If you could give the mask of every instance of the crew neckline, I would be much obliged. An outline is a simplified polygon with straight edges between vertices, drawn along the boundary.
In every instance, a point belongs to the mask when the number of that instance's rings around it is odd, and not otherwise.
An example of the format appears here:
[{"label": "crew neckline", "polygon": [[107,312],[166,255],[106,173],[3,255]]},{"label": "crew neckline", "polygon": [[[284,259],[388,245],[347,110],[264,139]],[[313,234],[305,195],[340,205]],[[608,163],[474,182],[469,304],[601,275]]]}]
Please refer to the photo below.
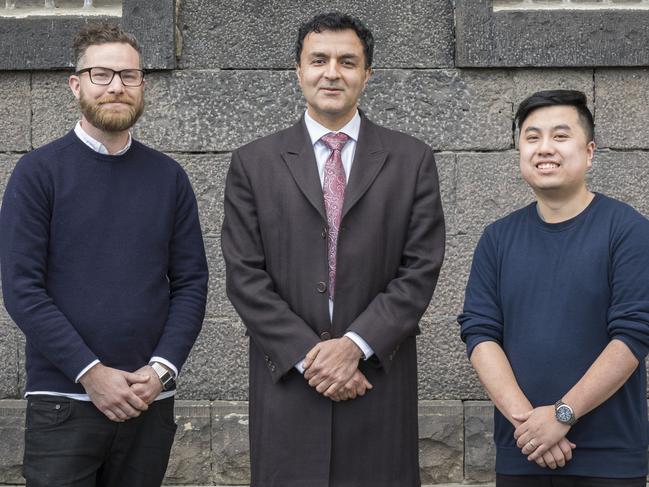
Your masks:
[{"label": "crew neckline", "polygon": [[602,199],[602,194],[593,191],[594,196],[587,206],[579,213],[573,217],[564,221],[555,223],[548,223],[542,219],[538,211],[538,202],[535,202],[529,205],[528,209],[530,216],[535,222],[538,225],[544,230],[552,232],[558,232],[566,230],[572,227],[585,219],[587,215],[591,212],[593,207]]}]

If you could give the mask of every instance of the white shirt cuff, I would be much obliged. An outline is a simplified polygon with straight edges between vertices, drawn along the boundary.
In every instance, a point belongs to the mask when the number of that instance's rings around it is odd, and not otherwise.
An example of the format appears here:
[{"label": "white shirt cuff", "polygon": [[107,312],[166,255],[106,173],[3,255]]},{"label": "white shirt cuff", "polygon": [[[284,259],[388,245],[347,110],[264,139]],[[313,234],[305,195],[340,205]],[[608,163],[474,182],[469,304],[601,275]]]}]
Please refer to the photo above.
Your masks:
[{"label": "white shirt cuff", "polygon": [[88,365],[77,375],[75,379],[75,383],[78,383],[81,377],[91,368],[98,363],[100,363],[101,362],[97,359],[96,359]]},{"label": "white shirt cuff", "polygon": [[304,366],[305,359],[302,359],[301,361],[294,365],[294,369],[295,368],[301,373],[299,374],[304,374],[305,369]]},{"label": "white shirt cuff", "polygon": [[175,379],[178,375],[178,370],[172,363],[165,359],[161,357],[157,356],[152,356],[149,362],[149,363],[156,362],[160,363],[164,365],[172,371],[174,377]]},{"label": "white shirt cuff", "polygon": [[374,353],[373,349],[370,346],[361,336],[352,331],[348,331],[350,332],[346,332],[344,336],[348,337],[350,339],[360,348],[364,355],[364,360],[369,359]]}]

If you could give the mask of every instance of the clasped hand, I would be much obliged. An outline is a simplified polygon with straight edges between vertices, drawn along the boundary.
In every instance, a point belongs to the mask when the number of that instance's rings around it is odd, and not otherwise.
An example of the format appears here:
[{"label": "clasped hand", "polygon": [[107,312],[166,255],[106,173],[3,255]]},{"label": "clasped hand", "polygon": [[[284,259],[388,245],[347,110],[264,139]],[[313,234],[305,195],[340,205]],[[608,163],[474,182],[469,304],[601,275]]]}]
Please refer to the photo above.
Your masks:
[{"label": "clasped hand", "polygon": [[304,377],[317,392],[335,401],[341,401],[351,399],[364,395],[372,386],[362,372],[358,368],[358,363],[362,356],[362,352],[350,338],[342,337],[321,342],[316,345],[307,353],[304,363]]},{"label": "clasped hand", "polygon": [[132,373],[109,367],[99,363],[89,369],[79,380],[95,406],[111,421],[122,422],[140,415],[140,413],[147,410],[149,405],[161,391],[162,387],[157,375],[151,366],[147,365]]},{"label": "clasped hand", "polygon": [[553,469],[564,466],[572,457],[572,450],[577,446],[565,437],[571,427],[556,420],[554,407],[550,405],[535,408],[524,413],[512,415],[513,419],[521,423],[515,428],[514,437],[522,453],[527,456],[528,460],[536,462],[539,466]]}]

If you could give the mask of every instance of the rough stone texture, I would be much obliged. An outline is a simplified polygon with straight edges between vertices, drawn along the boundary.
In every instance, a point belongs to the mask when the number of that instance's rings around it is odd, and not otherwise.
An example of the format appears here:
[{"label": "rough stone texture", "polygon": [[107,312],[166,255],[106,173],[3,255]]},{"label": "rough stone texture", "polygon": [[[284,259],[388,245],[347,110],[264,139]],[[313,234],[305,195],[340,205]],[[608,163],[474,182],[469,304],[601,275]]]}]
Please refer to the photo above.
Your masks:
[{"label": "rough stone texture", "polygon": [[0,357],[2,357],[2,366],[0,369],[0,399],[11,398],[15,398],[19,395],[18,387],[19,367],[20,367],[18,350],[19,346],[19,341],[17,336],[18,332],[14,324],[8,320],[2,318],[0,321]]},{"label": "rough stone texture", "polygon": [[[0,43],[3,47],[3,54],[0,58],[0,69],[53,69],[73,66],[72,37],[88,20],[81,15],[71,16],[49,16],[26,18],[14,18],[0,17]],[[143,49],[143,60],[145,68],[173,68],[175,64],[174,0],[158,0],[154,3],[147,0],[123,0],[123,17],[93,16],[92,21],[108,21],[120,23],[127,31],[136,33]]]},{"label": "rough stone texture", "polygon": [[64,135],[71,130],[79,119],[80,115],[78,104],[68,86],[67,81],[70,72],[34,72],[32,76],[31,109],[33,114],[32,121],[32,146],[36,148]]},{"label": "rough stone texture", "polygon": [[518,153],[513,151],[498,153],[470,153],[458,155],[457,208],[456,212],[457,224],[460,233],[481,234],[486,225],[529,203],[534,200],[534,195],[520,175],[518,159]]},{"label": "rough stone texture", "polygon": [[464,474],[465,482],[472,483],[493,481],[495,477],[495,446],[493,442],[493,405],[488,401],[465,401],[464,406],[465,450],[465,469]]},{"label": "rough stone texture", "polygon": [[448,70],[377,70],[370,81],[361,104],[375,122],[408,133],[429,143],[435,151],[472,150],[501,150],[511,147],[511,112],[512,82],[511,77],[506,71]]},{"label": "rough stone texture", "polygon": [[444,213],[447,237],[456,233],[455,224],[456,188],[456,158],[454,153],[437,153],[435,156],[439,179],[439,183]]},{"label": "rough stone texture", "polygon": [[221,251],[220,240],[220,235],[213,237],[204,237],[205,248],[207,256],[209,268],[209,276],[207,306],[206,314],[209,316],[219,316],[219,317],[231,315],[233,309],[227,297],[225,287],[225,265]]},{"label": "rough stone texture", "polygon": [[20,154],[0,154],[0,202],[3,196],[6,185],[17,161],[21,156]]},{"label": "rough stone texture", "polygon": [[597,138],[600,147],[629,149],[638,148],[645,149],[649,148],[649,126],[647,122],[649,115],[649,69],[631,69],[627,70],[599,69],[595,73],[596,109],[595,117]]},{"label": "rough stone texture", "polygon": [[0,482],[15,484],[23,484],[24,480],[21,474],[21,470],[24,447],[24,428],[25,406],[26,402],[21,400],[1,400],[0,405],[0,443]]},{"label": "rough stone texture", "polygon": [[250,483],[249,447],[248,438],[248,404],[243,402],[237,402],[215,401],[212,407],[212,448],[213,478],[216,483],[241,485]]},{"label": "rough stone texture", "polygon": [[223,216],[223,192],[225,184],[225,180],[230,161],[230,154],[168,154],[181,163],[188,175],[192,184],[197,199],[202,230],[205,237],[215,237],[220,235]]},{"label": "rough stone texture", "polygon": [[2,144],[0,151],[25,151],[30,149],[30,128],[31,118],[30,95],[30,73],[9,72],[0,74],[0,92],[9,95],[0,97],[0,140]]},{"label": "rough stone texture", "polygon": [[590,176],[591,181],[590,188],[621,200],[631,205],[649,218],[649,198],[647,198],[647,189],[649,185],[649,152],[631,152],[597,151],[593,162],[593,166]]},{"label": "rough stone texture", "polygon": [[586,94],[591,111],[594,111],[594,82],[592,69],[577,69],[573,70],[559,69],[536,70],[534,69],[520,69],[513,71],[514,97],[513,95],[513,116],[519,104],[526,98],[535,92],[544,90],[563,89],[569,89],[582,91]]},{"label": "rough stone texture", "polygon": [[463,477],[463,410],[461,401],[419,401],[419,454],[421,479],[422,483],[460,482]]},{"label": "rough stone texture", "polygon": [[248,340],[244,335],[244,328],[238,319],[231,317],[207,318],[203,325],[203,329],[187,361],[179,378],[179,398],[188,399],[207,399],[246,400],[248,393]]},{"label": "rough stone texture", "polygon": [[447,236],[445,258],[431,304],[424,316],[431,317],[447,316],[455,317],[461,312],[464,299],[464,293],[470,270],[473,254],[479,235],[467,235]]},{"label": "rough stone texture", "polygon": [[418,365],[419,395],[420,399],[450,399],[465,398],[480,399],[485,397],[483,390],[467,358],[465,345],[460,338],[460,328],[454,317],[434,319],[424,318],[421,324],[422,333],[418,338]]},{"label": "rough stone texture", "polygon": [[175,418],[178,426],[165,478],[165,484],[190,484],[207,485],[211,483],[211,442],[212,438],[211,431],[211,409],[209,401],[177,401],[175,405]]},{"label": "rough stone texture", "polygon": [[492,3],[479,0],[466,0],[456,3],[456,66],[461,67],[545,66],[571,67],[586,66],[636,66],[649,64],[649,52],[638,47],[649,43],[649,32],[646,28],[649,18],[649,12],[645,10],[639,11],[571,11],[568,16],[565,11],[492,12]]},{"label": "rough stone texture", "polygon": [[301,97],[294,72],[285,71],[177,71],[170,73],[157,73],[148,77],[147,97],[150,102],[141,120],[136,127],[135,134],[143,141],[160,150],[200,152],[211,151],[229,151],[257,138],[283,128],[297,120],[303,111]]},{"label": "rough stone texture", "polygon": [[215,2],[207,0],[185,0],[181,6],[179,27],[184,41],[180,65],[185,68],[287,68],[293,66],[293,51],[299,25],[317,13],[338,10],[357,16],[373,31],[375,38],[375,67],[450,67],[453,62],[453,8],[450,0],[436,0],[425,2],[414,0],[389,0],[379,3],[366,0],[323,2],[319,0],[296,2],[284,0],[273,2],[236,0],[231,2]]}]

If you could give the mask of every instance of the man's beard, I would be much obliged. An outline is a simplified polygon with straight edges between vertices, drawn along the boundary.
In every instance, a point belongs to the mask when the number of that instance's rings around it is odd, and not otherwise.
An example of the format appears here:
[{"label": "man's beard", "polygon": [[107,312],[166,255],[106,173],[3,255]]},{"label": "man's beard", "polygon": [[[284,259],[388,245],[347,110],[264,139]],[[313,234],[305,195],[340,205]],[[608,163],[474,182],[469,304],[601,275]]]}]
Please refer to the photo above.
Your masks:
[{"label": "man's beard", "polygon": [[[107,95],[95,100],[88,99],[81,90],[79,100],[81,111],[87,121],[95,127],[106,132],[120,132],[128,129],[134,125],[142,113],[144,108],[144,99],[141,93],[137,98],[124,95],[120,96],[113,96]],[[121,102],[126,104],[128,109],[111,110],[103,105],[112,102]]]}]

